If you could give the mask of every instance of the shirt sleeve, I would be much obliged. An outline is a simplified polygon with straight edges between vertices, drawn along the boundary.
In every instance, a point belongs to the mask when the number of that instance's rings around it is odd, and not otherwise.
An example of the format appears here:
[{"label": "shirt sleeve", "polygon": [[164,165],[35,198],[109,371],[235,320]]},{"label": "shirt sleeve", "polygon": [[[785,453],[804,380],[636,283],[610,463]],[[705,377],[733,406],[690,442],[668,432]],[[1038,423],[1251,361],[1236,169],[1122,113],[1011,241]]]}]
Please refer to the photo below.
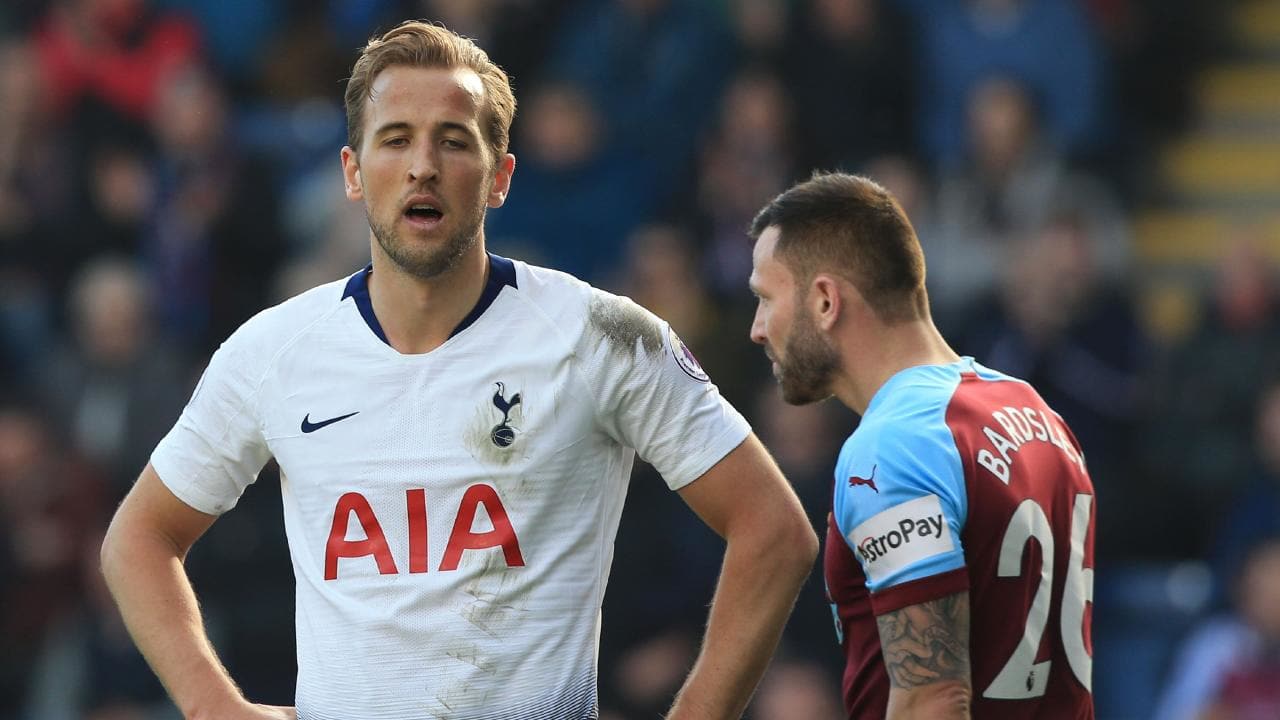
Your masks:
[{"label": "shirt sleeve", "polygon": [[865,572],[874,612],[880,614],[968,589],[968,580],[961,536],[968,508],[961,459],[948,429],[917,421],[862,426],[846,443],[837,462],[833,506],[837,526]]},{"label": "shirt sleeve", "polygon": [[702,475],[745,440],[750,431],[749,423],[721,395],[688,349],[668,324],[629,300],[595,290],[591,303],[587,344],[582,353],[586,375],[594,393],[600,420],[609,434],[654,465],[672,490],[679,489]]},{"label": "shirt sleeve", "polygon": [[243,328],[225,342],[213,356],[191,398],[174,426],[153,451],[151,462],[161,480],[182,501],[201,512],[218,515],[234,507],[244,490],[255,481],[270,455],[262,430],[257,403],[262,374],[254,371]]}]

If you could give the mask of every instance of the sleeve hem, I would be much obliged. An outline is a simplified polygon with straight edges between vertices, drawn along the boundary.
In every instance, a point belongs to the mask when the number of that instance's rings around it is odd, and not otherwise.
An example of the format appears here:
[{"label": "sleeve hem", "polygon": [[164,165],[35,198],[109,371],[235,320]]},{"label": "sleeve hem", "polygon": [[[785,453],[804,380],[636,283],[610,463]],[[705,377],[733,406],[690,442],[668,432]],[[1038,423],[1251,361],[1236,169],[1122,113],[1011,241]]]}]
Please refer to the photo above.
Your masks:
[{"label": "sleeve hem", "polygon": [[158,449],[152,454],[151,464],[163,484],[181,501],[195,510],[209,515],[220,516],[228,509],[215,497],[190,484],[184,485],[175,482],[175,474],[169,466],[162,452]]},{"label": "sleeve hem", "polygon": [[878,616],[913,605],[934,600],[969,589],[970,585],[967,567],[961,567],[946,572],[906,582],[872,594],[871,601],[874,614]]},{"label": "sleeve hem", "polygon": [[703,451],[688,458],[668,474],[662,475],[671,491],[679,490],[702,476],[746,440],[751,431],[750,425],[739,415],[734,422],[712,441],[708,443]]}]

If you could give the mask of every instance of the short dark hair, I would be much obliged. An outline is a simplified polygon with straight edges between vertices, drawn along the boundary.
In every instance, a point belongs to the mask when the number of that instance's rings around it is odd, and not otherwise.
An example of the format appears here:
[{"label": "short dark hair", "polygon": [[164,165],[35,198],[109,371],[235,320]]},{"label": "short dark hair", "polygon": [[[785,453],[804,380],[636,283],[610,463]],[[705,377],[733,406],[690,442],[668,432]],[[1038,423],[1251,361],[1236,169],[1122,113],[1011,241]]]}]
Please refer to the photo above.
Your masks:
[{"label": "short dark hair", "polygon": [[891,324],[929,317],[923,252],[912,225],[897,201],[885,188],[866,177],[842,173],[819,172],[775,197],[754,218],[749,233],[756,240],[770,227],[778,227],[779,233],[775,254],[795,275],[802,290],[818,272],[834,272],[853,284],[881,319]]},{"label": "short dark hair", "polygon": [[484,112],[485,131],[495,158],[499,158],[507,151],[510,128],[515,114],[516,102],[508,76],[475,42],[436,24],[411,19],[370,40],[360,53],[347,84],[344,99],[348,128],[348,145],[358,153],[363,134],[363,112],[373,82],[379,73],[388,67],[398,65],[433,68],[469,68],[478,74],[485,89],[486,105]]}]

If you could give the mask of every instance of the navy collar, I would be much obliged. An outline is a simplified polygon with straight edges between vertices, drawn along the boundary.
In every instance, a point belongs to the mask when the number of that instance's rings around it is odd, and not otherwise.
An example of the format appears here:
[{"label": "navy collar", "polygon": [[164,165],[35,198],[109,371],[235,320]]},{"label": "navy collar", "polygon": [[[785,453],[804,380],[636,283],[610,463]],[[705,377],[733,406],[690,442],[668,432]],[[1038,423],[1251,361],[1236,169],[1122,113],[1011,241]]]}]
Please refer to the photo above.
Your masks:
[{"label": "navy collar", "polygon": [[[514,264],[511,260],[488,252],[489,272],[485,286],[477,303],[470,312],[450,334],[450,339],[472,325],[494,302],[505,285],[517,289],[517,279]],[[385,344],[390,345],[383,329],[374,312],[369,292],[368,278],[372,270],[372,262],[363,269],[352,276],[347,283],[341,299],[353,298],[362,317],[372,332]]]}]

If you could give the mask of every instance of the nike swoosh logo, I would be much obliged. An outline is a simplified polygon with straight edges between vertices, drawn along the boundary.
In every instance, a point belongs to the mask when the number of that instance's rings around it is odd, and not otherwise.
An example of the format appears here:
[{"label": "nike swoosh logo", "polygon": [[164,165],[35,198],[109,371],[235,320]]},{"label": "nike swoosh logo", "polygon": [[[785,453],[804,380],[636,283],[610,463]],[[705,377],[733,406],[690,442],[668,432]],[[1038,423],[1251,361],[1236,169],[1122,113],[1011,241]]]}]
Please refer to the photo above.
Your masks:
[{"label": "nike swoosh logo", "polygon": [[309,421],[309,413],[304,418],[301,424],[301,431],[304,433],[310,433],[330,425],[349,418],[360,413],[358,411],[347,414],[314,423]]}]

